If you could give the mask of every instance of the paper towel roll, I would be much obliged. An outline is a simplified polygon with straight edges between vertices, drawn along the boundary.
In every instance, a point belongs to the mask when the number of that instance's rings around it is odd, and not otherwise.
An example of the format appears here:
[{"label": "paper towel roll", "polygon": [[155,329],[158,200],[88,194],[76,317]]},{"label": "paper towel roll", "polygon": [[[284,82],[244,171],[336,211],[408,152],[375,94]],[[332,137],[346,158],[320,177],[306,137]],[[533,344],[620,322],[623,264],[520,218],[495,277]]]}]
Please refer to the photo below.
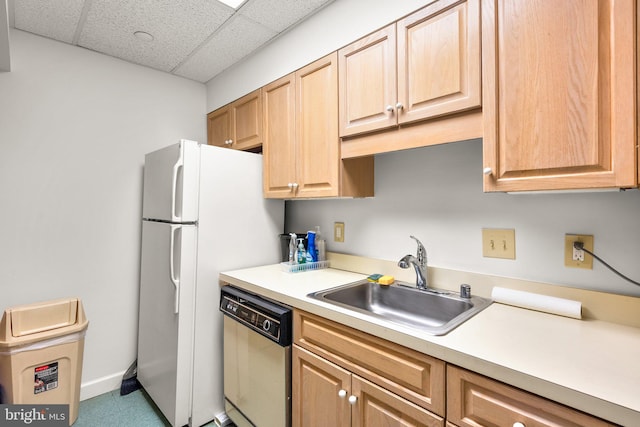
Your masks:
[{"label": "paper towel roll", "polygon": [[494,287],[492,293],[492,299],[496,302],[515,306],[538,311],[569,317],[579,319],[581,319],[581,302],[577,301],[554,297],[521,291],[498,287]]}]

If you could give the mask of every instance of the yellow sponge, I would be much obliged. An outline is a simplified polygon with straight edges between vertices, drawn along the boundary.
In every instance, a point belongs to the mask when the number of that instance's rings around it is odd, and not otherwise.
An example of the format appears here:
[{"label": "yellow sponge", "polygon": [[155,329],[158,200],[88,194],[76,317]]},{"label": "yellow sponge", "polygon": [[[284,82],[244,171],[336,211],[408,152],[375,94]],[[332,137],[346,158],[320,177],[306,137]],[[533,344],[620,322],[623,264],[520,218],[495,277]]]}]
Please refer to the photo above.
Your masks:
[{"label": "yellow sponge", "polygon": [[378,283],[381,285],[389,285],[393,284],[395,280],[393,276],[385,275],[378,279]]}]

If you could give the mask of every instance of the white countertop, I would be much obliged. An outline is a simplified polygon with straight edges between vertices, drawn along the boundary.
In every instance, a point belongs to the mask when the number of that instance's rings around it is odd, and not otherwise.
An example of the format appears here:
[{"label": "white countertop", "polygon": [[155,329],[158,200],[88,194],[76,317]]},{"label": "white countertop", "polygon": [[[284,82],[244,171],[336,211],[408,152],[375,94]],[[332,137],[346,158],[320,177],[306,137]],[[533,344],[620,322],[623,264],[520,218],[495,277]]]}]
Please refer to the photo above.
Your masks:
[{"label": "white countertop", "polygon": [[616,423],[627,426],[640,426],[640,329],[596,320],[578,320],[495,303],[444,336],[432,336],[410,328],[395,325],[307,297],[307,294],[364,279],[366,275],[333,269],[329,269],[286,274],[277,264],[222,273],[220,280],[302,310],[310,312],[427,354]]}]

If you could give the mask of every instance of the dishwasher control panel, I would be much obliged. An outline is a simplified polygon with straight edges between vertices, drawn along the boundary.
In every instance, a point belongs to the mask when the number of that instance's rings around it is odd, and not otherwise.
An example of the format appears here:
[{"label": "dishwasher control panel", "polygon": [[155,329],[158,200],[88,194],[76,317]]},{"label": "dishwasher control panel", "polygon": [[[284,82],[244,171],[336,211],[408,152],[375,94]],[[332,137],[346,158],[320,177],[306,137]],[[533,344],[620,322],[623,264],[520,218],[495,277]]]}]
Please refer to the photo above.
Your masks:
[{"label": "dishwasher control panel", "polygon": [[226,286],[221,289],[220,309],[224,314],[266,337],[278,343],[283,346],[287,346],[291,344],[291,309],[283,305],[278,304],[257,295],[230,286]]}]

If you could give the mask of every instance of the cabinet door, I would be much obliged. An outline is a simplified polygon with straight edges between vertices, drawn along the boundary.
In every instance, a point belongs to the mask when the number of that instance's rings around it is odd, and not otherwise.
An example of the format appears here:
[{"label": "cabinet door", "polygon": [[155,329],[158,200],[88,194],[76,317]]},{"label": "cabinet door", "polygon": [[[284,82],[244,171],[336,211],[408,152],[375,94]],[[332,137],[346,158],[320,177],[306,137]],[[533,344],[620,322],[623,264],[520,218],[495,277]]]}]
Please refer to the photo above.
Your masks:
[{"label": "cabinet door", "polygon": [[447,0],[436,2],[397,22],[398,42],[398,102],[403,106],[398,111],[398,123],[405,123],[476,108],[481,106],[480,65],[480,19],[479,0]]},{"label": "cabinet door", "polygon": [[264,131],[263,154],[263,188],[264,196],[270,198],[291,198],[295,194],[293,185],[296,181],[295,112],[295,79],[293,73],[269,84],[263,88],[263,107]]},{"label": "cabinet door", "polygon": [[395,106],[397,102],[396,79],[396,26],[392,24],[338,51],[339,71],[340,137],[396,126],[397,122],[395,111]]},{"label": "cabinet door", "polygon": [[[309,352],[294,345],[292,352],[292,425],[299,427],[323,427],[350,426],[351,422],[350,415],[350,407],[347,396],[351,396],[351,373]],[[340,391],[344,392],[342,398]]]},{"label": "cabinet door", "polygon": [[634,0],[585,1],[581,0],[530,0],[526,1],[482,0],[482,26],[484,145],[485,191],[545,190],[635,186],[637,177],[635,169],[635,103]]},{"label": "cabinet door", "polygon": [[412,426],[435,427],[444,427],[444,419],[414,404],[409,402],[386,390],[353,374],[352,379],[352,394],[357,398],[356,402],[352,407],[352,427],[408,427]]},{"label": "cabinet door", "polygon": [[229,147],[231,138],[231,109],[229,105],[227,105],[212,112],[207,115],[207,131],[208,135],[207,142],[208,144],[222,147]]},{"label": "cabinet door", "polygon": [[244,150],[257,147],[262,144],[262,131],[263,127],[262,116],[262,102],[261,89],[259,89],[233,102],[231,106],[232,112],[232,116],[233,143],[232,147],[235,149]]},{"label": "cabinet door", "polygon": [[340,158],[338,128],[337,52],[314,62],[296,72],[296,113],[297,147],[296,151],[298,186],[297,197],[323,197],[339,195],[339,176]]}]

